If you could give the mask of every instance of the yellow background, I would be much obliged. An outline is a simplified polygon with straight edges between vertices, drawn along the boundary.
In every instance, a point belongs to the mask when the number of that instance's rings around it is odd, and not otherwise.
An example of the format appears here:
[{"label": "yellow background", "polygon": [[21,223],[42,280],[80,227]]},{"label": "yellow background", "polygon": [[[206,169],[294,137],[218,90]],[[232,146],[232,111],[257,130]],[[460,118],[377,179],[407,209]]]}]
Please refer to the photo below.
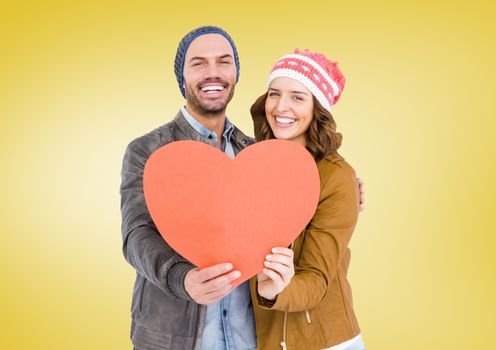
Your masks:
[{"label": "yellow background", "polygon": [[236,41],[241,59],[241,77],[227,115],[246,133],[253,135],[248,108],[257,96],[264,92],[267,74],[276,59],[297,47],[320,51],[339,61],[348,83],[333,113],[344,138],[341,152],[366,182],[366,210],[362,213],[351,245],[353,253],[350,277],[354,292],[356,310],[368,349],[494,349],[496,345],[493,333],[496,322],[496,266],[495,153],[495,7],[491,1],[413,1],[405,2],[255,1],[239,3],[232,1],[2,1],[0,9],[0,136],[1,178],[0,243],[0,349],[129,349],[130,303],[135,272],[121,254],[119,195],[121,161],[127,142],[170,120],[183,102],[173,74],[173,59],[178,42],[184,34],[198,25],[215,24],[225,28]]}]

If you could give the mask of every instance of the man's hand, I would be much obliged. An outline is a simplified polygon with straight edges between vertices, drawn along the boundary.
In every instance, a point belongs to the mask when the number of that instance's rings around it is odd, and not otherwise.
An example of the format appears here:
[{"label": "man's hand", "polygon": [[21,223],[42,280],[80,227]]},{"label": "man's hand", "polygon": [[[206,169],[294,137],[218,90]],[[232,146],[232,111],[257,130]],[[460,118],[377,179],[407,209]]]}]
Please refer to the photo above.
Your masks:
[{"label": "man's hand", "polygon": [[194,301],[199,304],[207,305],[215,303],[231,292],[232,286],[230,283],[240,277],[241,273],[237,270],[229,272],[233,268],[231,263],[226,264],[220,264],[201,269],[196,268],[187,273],[184,281],[185,289]]},{"label": "man's hand", "polygon": [[364,183],[362,179],[358,178],[358,182],[360,195],[360,202],[359,211],[361,212],[365,209],[364,202],[365,189],[364,188]]},{"label": "man's hand", "polygon": [[293,250],[286,248],[277,247],[272,249],[272,254],[267,255],[264,263],[265,267],[261,273],[257,274],[258,290],[259,295],[269,300],[274,300],[279,293],[289,284],[294,275]]}]

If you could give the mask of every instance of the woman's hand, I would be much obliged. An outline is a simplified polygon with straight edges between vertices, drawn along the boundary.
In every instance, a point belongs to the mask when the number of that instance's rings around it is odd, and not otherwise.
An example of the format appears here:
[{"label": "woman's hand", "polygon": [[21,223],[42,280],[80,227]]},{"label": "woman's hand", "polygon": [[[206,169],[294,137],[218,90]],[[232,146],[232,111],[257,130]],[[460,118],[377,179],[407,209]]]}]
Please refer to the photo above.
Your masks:
[{"label": "woman's hand", "polygon": [[359,212],[362,212],[365,208],[365,202],[364,204],[365,196],[365,189],[364,182],[361,178],[357,178],[358,182],[359,192],[359,199],[360,197],[359,204]]},{"label": "woman's hand", "polygon": [[279,293],[289,284],[294,274],[293,251],[287,248],[277,247],[272,249],[272,254],[267,255],[264,264],[265,267],[262,272],[257,274],[258,290],[259,295],[269,300],[274,300]]}]

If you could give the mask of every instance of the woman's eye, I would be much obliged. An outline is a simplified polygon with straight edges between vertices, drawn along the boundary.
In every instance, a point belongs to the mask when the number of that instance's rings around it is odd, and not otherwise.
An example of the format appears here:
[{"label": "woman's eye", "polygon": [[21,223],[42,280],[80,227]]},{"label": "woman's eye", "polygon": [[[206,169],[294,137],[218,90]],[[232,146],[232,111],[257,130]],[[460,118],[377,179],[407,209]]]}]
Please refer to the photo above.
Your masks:
[{"label": "woman's eye", "polygon": [[298,96],[293,96],[294,99],[300,101],[301,101],[303,100],[304,99]]},{"label": "woman's eye", "polygon": [[269,93],[269,96],[273,97],[271,96],[277,96],[278,94],[274,92],[270,92],[272,93]]}]

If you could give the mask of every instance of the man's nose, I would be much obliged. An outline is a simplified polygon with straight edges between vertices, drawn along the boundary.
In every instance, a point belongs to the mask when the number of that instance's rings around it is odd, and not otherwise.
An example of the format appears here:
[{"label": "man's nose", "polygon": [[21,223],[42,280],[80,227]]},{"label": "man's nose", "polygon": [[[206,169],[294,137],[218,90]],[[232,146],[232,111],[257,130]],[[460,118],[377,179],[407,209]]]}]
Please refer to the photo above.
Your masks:
[{"label": "man's nose", "polygon": [[220,70],[217,64],[215,63],[210,63],[206,65],[205,74],[205,79],[210,78],[219,78],[220,76]]}]

